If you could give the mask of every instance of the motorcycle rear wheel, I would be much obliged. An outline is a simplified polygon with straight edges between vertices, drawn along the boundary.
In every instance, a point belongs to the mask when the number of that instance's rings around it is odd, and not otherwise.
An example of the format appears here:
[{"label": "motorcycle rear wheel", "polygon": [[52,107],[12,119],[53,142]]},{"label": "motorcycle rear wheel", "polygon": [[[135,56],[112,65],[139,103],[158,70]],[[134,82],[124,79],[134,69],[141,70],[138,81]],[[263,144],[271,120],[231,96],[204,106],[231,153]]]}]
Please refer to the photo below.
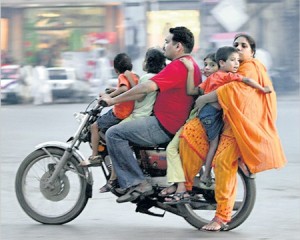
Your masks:
[{"label": "motorcycle rear wheel", "polygon": [[[229,226],[225,231],[231,230],[241,225],[249,216],[254,206],[256,197],[256,189],[255,178],[250,178],[244,175],[239,168],[238,175],[238,188],[236,200],[235,205],[233,210],[232,219],[228,226]],[[216,204],[214,200],[211,200],[209,204],[207,200],[211,198],[211,193],[204,191],[203,197],[203,201],[199,200],[188,204],[178,205],[179,210],[186,221],[193,226],[199,229],[201,229],[205,224],[209,223],[214,216],[216,208]],[[205,194],[209,194],[206,198]]]},{"label": "motorcycle rear wheel", "polygon": [[74,156],[70,158],[57,180],[51,186],[52,188],[47,187],[46,183],[57,163],[64,154],[64,150],[57,148],[47,148],[47,151],[50,153],[51,157],[44,150],[39,149],[28,155],[21,164],[17,172],[15,183],[15,190],[19,203],[27,215],[28,215],[33,219],[44,224],[63,224],[69,222],[77,217],[82,212],[88,201],[88,194],[86,194],[90,186],[84,177],[84,173],[83,169],[77,166],[79,162]]}]

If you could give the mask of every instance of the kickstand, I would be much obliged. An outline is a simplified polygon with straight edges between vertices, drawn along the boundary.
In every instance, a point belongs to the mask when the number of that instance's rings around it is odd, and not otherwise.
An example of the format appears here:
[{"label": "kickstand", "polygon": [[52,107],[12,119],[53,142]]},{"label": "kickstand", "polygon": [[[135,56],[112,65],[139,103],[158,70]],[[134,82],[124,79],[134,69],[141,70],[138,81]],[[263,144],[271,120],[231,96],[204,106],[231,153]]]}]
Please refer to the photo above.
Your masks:
[{"label": "kickstand", "polygon": [[149,211],[149,208],[142,205],[137,205],[137,207],[135,211],[141,213],[142,213],[153,216],[160,217],[164,217],[164,216],[166,212],[165,210],[163,214],[156,213]]}]

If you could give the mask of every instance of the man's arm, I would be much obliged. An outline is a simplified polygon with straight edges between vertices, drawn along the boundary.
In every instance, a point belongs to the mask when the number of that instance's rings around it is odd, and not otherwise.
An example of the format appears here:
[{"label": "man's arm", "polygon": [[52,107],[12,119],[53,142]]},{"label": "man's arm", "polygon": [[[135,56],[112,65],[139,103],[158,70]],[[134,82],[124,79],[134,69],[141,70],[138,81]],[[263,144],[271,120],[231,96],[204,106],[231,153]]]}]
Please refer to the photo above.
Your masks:
[{"label": "man's arm", "polygon": [[139,84],[127,91],[117,96],[113,97],[112,97],[107,94],[101,96],[99,100],[99,101],[103,100],[104,101],[108,104],[108,106],[114,105],[118,103],[129,101],[137,100],[143,97],[149,93],[152,92],[159,90],[157,85],[154,81],[150,80],[143,83]]}]

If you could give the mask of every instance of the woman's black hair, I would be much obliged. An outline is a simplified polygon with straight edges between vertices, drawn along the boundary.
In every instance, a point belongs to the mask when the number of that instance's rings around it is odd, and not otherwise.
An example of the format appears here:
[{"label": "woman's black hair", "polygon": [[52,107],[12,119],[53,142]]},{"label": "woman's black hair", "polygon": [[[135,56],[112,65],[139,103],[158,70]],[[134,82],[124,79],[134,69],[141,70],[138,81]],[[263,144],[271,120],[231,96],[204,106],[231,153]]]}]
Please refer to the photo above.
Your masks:
[{"label": "woman's black hair", "polygon": [[150,73],[157,73],[161,71],[166,65],[166,59],[163,53],[160,49],[156,48],[151,48],[147,50],[145,58],[145,67],[147,72]]},{"label": "woman's black hair", "polygon": [[253,57],[255,56],[256,50],[256,43],[254,39],[249,35],[244,33],[238,33],[240,34],[235,35],[233,43],[235,42],[237,38],[242,37],[246,38],[253,52]]}]

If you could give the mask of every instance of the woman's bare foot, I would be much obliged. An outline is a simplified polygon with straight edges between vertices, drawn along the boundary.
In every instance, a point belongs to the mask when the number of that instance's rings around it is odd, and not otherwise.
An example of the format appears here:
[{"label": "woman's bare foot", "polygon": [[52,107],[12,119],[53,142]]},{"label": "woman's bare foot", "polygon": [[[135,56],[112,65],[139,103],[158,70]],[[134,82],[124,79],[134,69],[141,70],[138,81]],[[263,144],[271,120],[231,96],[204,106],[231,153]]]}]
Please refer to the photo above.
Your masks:
[{"label": "woman's bare foot", "polygon": [[212,221],[206,225],[205,225],[200,229],[203,231],[220,232],[218,231],[226,230],[228,227],[225,222],[224,222],[220,219],[216,217],[214,217]]}]

